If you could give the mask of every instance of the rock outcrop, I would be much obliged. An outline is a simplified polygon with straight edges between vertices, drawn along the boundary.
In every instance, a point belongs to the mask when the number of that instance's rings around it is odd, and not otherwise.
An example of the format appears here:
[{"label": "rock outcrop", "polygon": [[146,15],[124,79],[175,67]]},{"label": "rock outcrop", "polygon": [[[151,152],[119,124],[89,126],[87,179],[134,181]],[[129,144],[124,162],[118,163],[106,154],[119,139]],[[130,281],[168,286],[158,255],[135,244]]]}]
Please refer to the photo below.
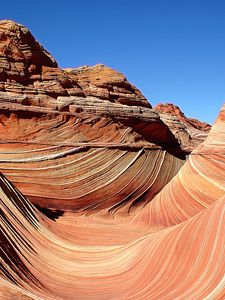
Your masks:
[{"label": "rock outcrop", "polygon": [[1,293],[5,297],[19,297],[23,295],[29,299],[74,299],[74,294],[79,299],[169,299],[223,299],[225,295],[224,275],[225,265],[224,253],[225,239],[224,229],[225,225],[224,170],[225,160],[225,121],[223,108],[206,142],[196,150],[174,178],[138,215],[121,222],[119,220],[111,222],[102,219],[97,215],[93,218],[88,217],[74,218],[71,214],[63,216],[61,221],[53,222],[40,213],[2,174],[0,178],[0,200],[1,217],[0,221],[1,239],[1,262],[0,275],[3,281]]},{"label": "rock outcrop", "polygon": [[183,159],[189,151],[188,147],[185,148],[180,139],[173,135],[169,128],[160,118],[156,111],[152,110],[150,104],[140,91],[127,81],[124,75],[109,68],[103,65],[97,65],[93,67],[83,67],[75,69],[60,69],[54,59],[34,38],[30,32],[23,26],[11,21],[0,21],[0,110],[13,112],[24,111],[24,114],[41,114],[71,116],[81,116],[81,118],[89,116],[105,117],[118,121],[127,127],[131,128],[149,142],[160,146]]},{"label": "rock outcrop", "polygon": [[[151,108],[151,106],[141,92],[128,82],[122,74],[102,65],[97,65],[93,67],[85,67],[74,69],[60,69],[54,59],[34,38],[27,28],[12,21],[0,21],[0,60],[1,102],[4,101],[14,103],[15,109],[19,109],[20,105],[37,107],[42,108],[48,108],[54,110],[59,110],[69,111],[69,105],[75,102],[81,98],[86,98],[90,95],[90,100],[100,99],[107,100],[113,103],[125,104],[129,106],[138,106]],[[61,96],[67,97],[67,103],[63,107],[57,98]]]},{"label": "rock outcrop", "polygon": [[224,211],[225,199],[225,106],[221,111],[211,130],[209,125],[186,117],[177,107],[170,104],[158,105],[154,110],[144,96],[122,74],[103,65],[73,69],[60,69],[53,58],[34,38],[27,28],[12,21],[1,21],[0,26],[0,250],[0,299],[60,300],[65,299],[128,299],[132,300],[151,299],[225,299],[224,275],[225,219]]},{"label": "rock outcrop", "polygon": [[[127,81],[124,75],[105,66],[99,65],[74,69],[60,69],[55,61],[48,52],[44,50],[25,27],[10,21],[1,21],[0,26],[1,37],[0,42],[1,53],[0,84],[0,168],[19,189],[34,203],[42,207],[87,212],[105,209],[107,213],[127,212],[142,206],[159,192],[172,178],[177,172],[183,163],[187,153],[182,149],[179,142],[139,90]],[[101,194],[105,192],[105,201],[101,199]]]},{"label": "rock outcrop", "polygon": [[[220,112],[218,117],[205,141],[196,148],[190,155],[188,160],[173,179],[168,184],[144,209],[137,218],[140,222],[150,222],[152,227],[153,223],[157,228],[172,226],[186,221],[196,215],[200,212],[211,207],[216,201],[225,195],[225,182],[224,178],[225,172],[225,168],[224,164],[225,160],[225,104]],[[178,208],[174,211],[174,207]]]},{"label": "rock outcrop", "polygon": [[165,104],[159,104],[154,107],[154,110],[160,114],[160,117],[163,121],[168,126],[175,136],[181,145],[182,149],[188,152],[190,152],[205,140],[211,128],[211,125],[192,118],[187,118],[184,114],[179,107],[171,103]]}]

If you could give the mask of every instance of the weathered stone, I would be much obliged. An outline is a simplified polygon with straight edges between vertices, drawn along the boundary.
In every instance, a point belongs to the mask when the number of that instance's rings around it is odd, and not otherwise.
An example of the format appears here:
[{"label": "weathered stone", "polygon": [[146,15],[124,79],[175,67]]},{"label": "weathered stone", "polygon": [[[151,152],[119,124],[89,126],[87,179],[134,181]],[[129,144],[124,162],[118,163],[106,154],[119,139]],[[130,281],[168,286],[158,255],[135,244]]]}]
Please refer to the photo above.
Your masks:
[{"label": "weathered stone", "polygon": [[160,114],[160,117],[163,121],[170,129],[176,137],[184,150],[190,152],[206,138],[211,127],[210,125],[204,122],[199,121],[195,119],[187,118],[184,114],[179,107],[171,103],[165,104],[159,104],[153,108]]}]

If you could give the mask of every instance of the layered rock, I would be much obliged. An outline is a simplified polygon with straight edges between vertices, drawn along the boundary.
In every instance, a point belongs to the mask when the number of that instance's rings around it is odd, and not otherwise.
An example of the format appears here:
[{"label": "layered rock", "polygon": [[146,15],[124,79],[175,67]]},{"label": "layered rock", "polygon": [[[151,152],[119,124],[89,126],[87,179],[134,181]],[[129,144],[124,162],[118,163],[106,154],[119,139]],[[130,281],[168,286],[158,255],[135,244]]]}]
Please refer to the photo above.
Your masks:
[{"label": "layered rock", "polygon": [[211,125],[192,118],[187,118],[183,112],[181,111],[179,107],[171,103],[162,104],[160,103],[153,108],[160,114],[160,117],[163,121],[170,129],[178,140],[182,147],[185,151],[190,152],[197,146],[204,141],[208,134],[211,128]]},{"label": "layered rock", "polygon": [[124,75],[109,68],[101,64],[92,67],[86,66],[75,69],[65,69],[64,71],[77,81],[82,88],[86,96],[92,96],[111,101],[111,102],[125,104],[130,106],[132,105],[141,106],[151,108],[151,105],[136,87],[129,83]]},{"label": "layered rock", "polygon": [[220,112],[218,117],[209,134],[205,141],[196,148],[190,155],[188,160],[178,173],[168,184],[145,208],[136,218],[137,222],[146,222],[152,226],[160,227],[171,226],[184,222],[196,215],[200,212],[210,207],[219,199],[225,195],[225,179],[224,181],[225,168],[225,104]]},{"label": "layered rock", "polygon": [[53,58],[34,38],[27,28],[12,21],[0,21],[0,39],[1,43],[0,54],[0,75],[1,81],[14,81],[16,82],[27,83],[28,78],[32,81],[40,78],[41,70],[43,66],[57,68],[57,63]]},{"label": "layered rock", "polygon": [[201,139],[200,134],[208,131],[208,125],[187,118],[173,105],[162,105],[153,110],[145,98],[122,74],[102,65],[63,70],[58,67],[55,61],[35,40],[25,27],[10,21],[2,21],[0,25],[0,143],[0,169],[4,174],[0,175],[0,298],[11,299],[59,300],[64,299],[166,299],[225,299],[224,273],[225,267],[224,252],[225,242],[224,187],[225,161],[225,107],[220,113],[206,140],[191,153],[186,163],[184,158]]},{"label": "layered rock", "polygon": [[[1,263],[0,274],[4,281],[2,294],[10,297],[19,296],[29,297],[33,299],[74,299],[74,294],[79,299],[168,299],[223,299],[225,295],[224,275],[225,265],[224,253],[225,239],[224,229],[225,225],[224,170],[225,156],[224,150],[225,136],[224,108],[223,108],[206,142],[193,153],[190,158],[171,182],[152,201],[153,206],[147,205],[137,217],[128,218],[126,222],[110,222],[93,219],[87,216],[89,227],[83,222],[84,216],[73,219],[71,215],[65,218],[67,223],[52,222],[44,216],[1,174],[0,179],[0,200],[1,217],[0,221],[1,239]],[[87,235],[82,244],[77,237],[80,232]],[[100,230],[101,237],[95,234]],[[185,173],[187,177],[182,181]],[[207,154],[203,148],[207,148]],[[116,227],[116,236],[114,231]]]},{"label": "layered rock", "polygon": [[[0,168],[30,200],[42,206],[60,209],[74,210],[91,212],[91,209],[98,210],[104,208],[108,211],[127,210],[143,205],[157,193],[177,172],[184,161],[174,156],[157,145],[144,140],[142,136],[129,127],[105,117],[71,117],[67,118],[62,115],[56,116],[33,116],[28,118],[24,115],[14,114],[1,114],[0,135],[1,140],[0,153]],[[104,201],[101,200],[104,193]]]},{"label": "layered rock", "polygon": [[37,42],[29,31],[23,26],[11,21],[0,21],[0,46],[1,50],[0,57],[0,109],[11,111],[21,111],[37,113],[83,116],[98,116],[109,117],[118,120],[127,126],[132,128],[143,136],[148,142],[152,142],[163,147],[179,157],[185,158],[185,151],[182,151],[183,144],[175,137],[166,125],[155,111],[151,110],[151,106],[147,100],[138,89],[128,82],[124,75],[109,68],[103,65],[97,65],[93,67],[83,67],[75,69],[62,69],[58,68],[57,63],[45,49]]},{"label": "layered rock", "polygon": [[[105,209],[107,213],[112,212],[127,212],[143,206],[155,196],[173,177],[183,164],[186,157],[197,142],[188,128],[186,119],[176,107],[178,121],[157,113],[138,89],[128,82],[124,75],[103,65],[87,66],[75,69],[60,69],[54,59],[34,38],[27,28],[12,21],[1,21],[0,26],[0,59],[1,63],[0,74],[0,137],[1,141],[0,152],[0,168],[33,203],[46,207],[55,209],[62,208],[68,210],[90,212],[90,208],[97,210]],[[207,127],[202,125],[195,129],[199,132]],[[101,193],[105,193],[105,201],[101,200]],[[175,111],[173,106],[168,112]]]},{"label": "layered rock", "polygon": [[[95,98],[102,99],[131,106],[139,106],[151,108],[151,106],[141,92],[128,82],[122,74],[102,65],[97,65],[93,67],[84,67],[76,69],[68,69],[64,70],[60,69],[54,59],[34,38],[28,29],[21,25],[11,21],[0,21],[0,60],[1,102],[8,102],[15,103],[15,109],[20,109],[19,104],[48,108],[59,111],[57,99],[60,96],[69,96],[85,98],[92,95]],[[72,103],[79,99],[67,98],[67,101]]]},{"label": "layered rock", "polygon": [[[0,90],[0,168],[25,195],[37,205],[54,209],[62,208],[68,210],[90,212],[90,208],[95,211],[105,209],[107,213],[126,212],[142,206],[159,192],[171,179],[177,172],[183,163],[186,155],[176,138],[138,89],[128,82],[124,75],[102,65],[72,69],[60,69],[55,61],[50,55],[33,37],[29,31],[23,26],[10,21],[1,21],[0,26],[1,37],[0,42],[2,64],[0,70],[1,75]],[[101,194],[105,192],[105,201],[101,199]]]}]

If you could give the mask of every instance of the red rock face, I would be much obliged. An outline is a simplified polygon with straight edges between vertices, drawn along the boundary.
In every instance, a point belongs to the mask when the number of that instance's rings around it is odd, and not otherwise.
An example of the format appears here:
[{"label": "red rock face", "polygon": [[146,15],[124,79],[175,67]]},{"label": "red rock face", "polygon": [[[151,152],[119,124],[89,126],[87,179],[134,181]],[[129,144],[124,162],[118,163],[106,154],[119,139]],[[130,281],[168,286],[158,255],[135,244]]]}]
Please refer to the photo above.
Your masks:
[{"label": "red rock face", "polygon": [[21,25],[15,23],[11,21],[0,21],[0,41],[1,45],[0,50],[0,75],[1,80],[7,81],[26,82],[28,79],[33,80],[35,77],[40,78],[40,75],[42,66],[51,67],[57,67],[57,63],[55,61],[48,52],[41,47],[38,42],[36,42],[34,38],[27,28]]},{"label": "red rock face", "polygon": [[[206,140],[195,149],[190,155],[188,160],[173,179],[169,183],[140,214],[137,218],[140,221],[155,223],[157,227],[171,226],[186,221],[199,213],[199,212],[208,208],[225,194],[225,183],[224,179],[225,169],[224,165],[225,157],[225,124],[224,115],[225,105],[221,111]],[[175,205],[179,210],[174,210]],[[158,214],[159,208],[161,212],[159,216]]]},{"label": "red rock face", "polygon": [[177,107],[170,105],[159,105],[154,110],[141,92],[128,82],[124,75],[102,65],[61,70],[48,52],[41,47],[26,28],[11,21],[1,21],[0,27],[0,172],[0,240],[0,298],[5,299],[139,299],[225,299],[224,277],[225,263],[224,257],[225,235],[224,197],[225,191],[224,179],[225,169],[225,117],[223,108],[209,134],[210,125],[186,118]]},{"label": "red rock face", "polygon": [[174,134],[178,140],[181,145],[182,149],[186,150],[187,152],[191,152],[194,148],[204,141],[208,134],[211,128],[211,125],[192,118],[187,118],[177,105],[173,105],[171,102],[166,104],[159,104],[154,107],[154,110],[158,112],[161,118],[167,125]]},{"label": "red rock face", "polygon": [[171,103],[166,103],[168,104],[159,104],[154,107],[154,109],[158,112],[164,114],[168,114],[177,117],[178,120],[186,124],[188,124],[196,128],[197,129],[202,130],[208,132],[211,128],[212,127],[208,124],[204,122],[202,122],[196,119],[191,118],[187,118],[184,114],[180,109],[179,107]]},{"label": "red rock face", "polygon": [[[183,163],[186,155],[176,138],[138,89],[129,83],[124,75],[102,65],[63,70],[57,67],[55,60],[41,47],[28,30],[21,25],[3,20],[0,24],[0,29],[4,38],[0,40],[2,50],[2,60],[7,61],[10,65],[9,69],[2,67],[2,73],[6,75],[0,85],[0,134],[1,142],[0,151],[1,169],[32,202],[43,207],[76,211],[91,212],[90,208],[95,208],[93,212],[105,209],[107,214],[117,212],[122,213],[135,210],[154,197],[170,180],[177,172]],[[11,71],[20,61],[24,67],[13,78]],[[32,64],[35,74],[27,71]],[[124,185],[128,178],[132,178],[129,184]],[[105,200],[101,201],[104,193]]]}]

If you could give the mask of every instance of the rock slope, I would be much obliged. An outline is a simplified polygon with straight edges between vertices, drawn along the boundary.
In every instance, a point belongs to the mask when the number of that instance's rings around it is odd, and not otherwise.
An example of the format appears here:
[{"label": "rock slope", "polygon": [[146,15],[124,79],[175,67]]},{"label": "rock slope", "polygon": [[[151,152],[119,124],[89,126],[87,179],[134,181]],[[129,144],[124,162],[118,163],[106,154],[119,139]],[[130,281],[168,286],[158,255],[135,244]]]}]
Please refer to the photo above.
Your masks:
[{"label": "rock slope", "polygon": [[224,252],[225,242],[225,180],[225,106],[221,111],[211,130],[209,125],[186,117],[178,108],[170,104],[157,106],[154,110],[144,96],[121,74],[103,65],[73,69],[61,69],[50,55],[34,38],[26,27],[11,21],[0,21],[0,143],[0,275],[0,299],[70,300],[77,299],[136,299],[166,300],[177,299],[225,299],[225,266]]},{"label": "rock slope", "polygon": [[184,114],[179,107],[171,103],[163,104],[160,103],[153,108],[160,114],[160,117],[173,133],[181,145],[182,149],[186,150],[187,152],[191,152],[197,146],[204,141],[208,134],[211,128],[211,125],[192,118],[187,118]]},{"label": "rock slope", "polygon": [[[129,218],[122,222],[110,223],[89,218],[89,227],[82,224],[82,219],[76,218],[77,224],[71,222],[71,215],[66,217],[68,223],[52,222],[43,215],[1,174],[0,179],[1,217],[0,221],[1,237],[1,260],[2,296],[8,298],[22,295],[32,299],[99,299],[223,299],[225,295],[224,273],[225,267],[224,251],[225,243],[225,202],[224,193],[225,137],[224,106],[206,142],[199,147],[170,183],[142,211],[139,215]],[[83,242],[78,238],[80,232],[86,236]],[[101,234],[100,239],[96,233],[100,230]],[[197,185],[192,181],[194,174]],[[182,179],[186,172],[186,178]],[[204,189],[200,189],[200,184]],[[114,230],[116,226],[116,236]]]},{"label": "rock slope", "polygon": [[[42,48],[25,27],[10,21],[1,21],[0,26],[1,37],[0,42],[1,53],[0,84],[0,167],[2,171],[32,202],[42,207],[88,212],[105,209],[106,213],[127,212],[145,205],[146,201],[151,200],[173,177],[184,162],[187,152],[182,149],[181,145],[169,128],[160,118],[140,91],[128,82],[124,75],[102,65],[61,70],[48,52]],[[102,202],[102,194],[106,195]]]}]

